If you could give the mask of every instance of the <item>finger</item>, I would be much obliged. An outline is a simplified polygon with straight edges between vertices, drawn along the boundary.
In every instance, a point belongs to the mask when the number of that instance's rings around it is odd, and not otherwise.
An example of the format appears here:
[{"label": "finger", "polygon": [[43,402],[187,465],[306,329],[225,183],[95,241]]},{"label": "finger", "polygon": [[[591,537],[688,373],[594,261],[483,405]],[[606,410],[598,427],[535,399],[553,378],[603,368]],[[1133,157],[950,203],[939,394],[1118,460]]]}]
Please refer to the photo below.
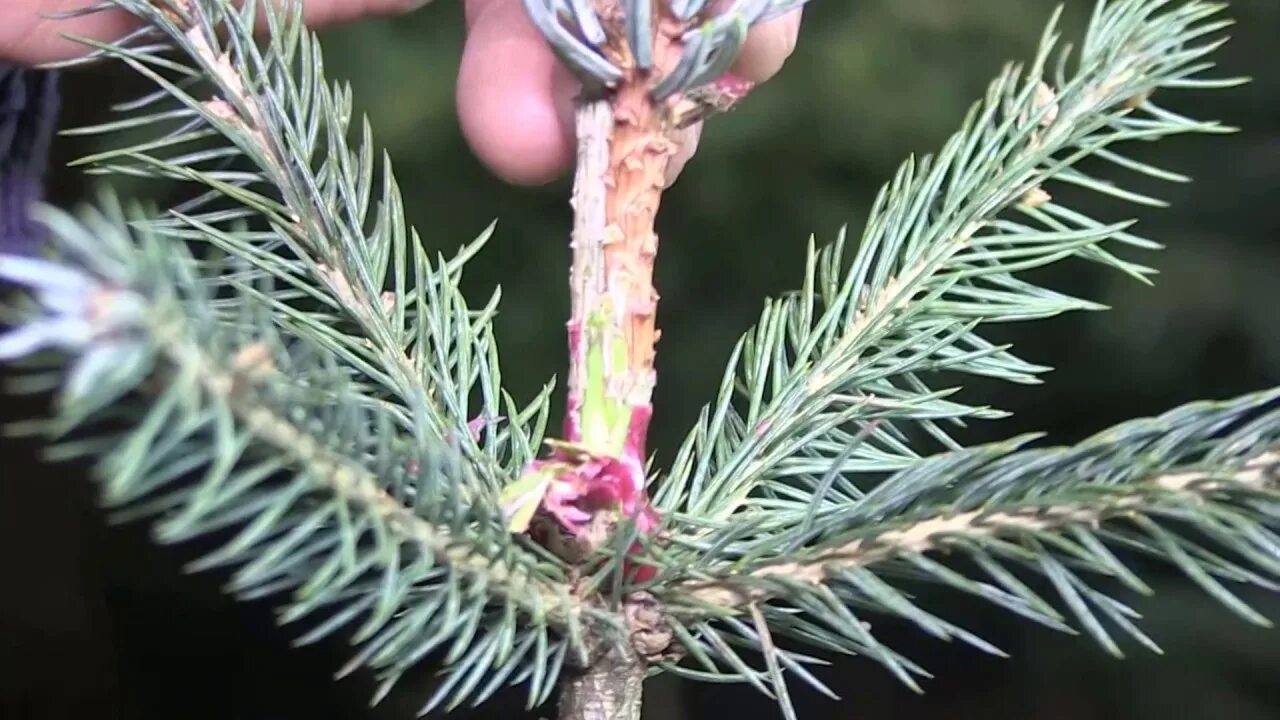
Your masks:
[{"label": "finger", "polygon": [[779,72],[796,47],[803,9],[797,9],[752,28],[731,71],[747,80],[759,83],[768,80]]},{"label": "finger", "polygon": [[[763,82],[777,74],[796,47],[802,12],[801,8],[752,28],[731,71],[735,75],[752,82]],[[697,151],[703,124],[699,123],[680,132],[675,139],[679,144],[679,149],[669,165],[665,179],[666,187],[671,187]]]},{"label": "finger", "polygon": [[[90,49],[78,41],[65,38],[64,34],[77,35],[99,41],[111,41],[119,39],[138,26],[136,19],[122,10],[111,9],[87,15],[66,18],[48,17],[70,13],[94,4],[95,0],[18,0],[17,4],[0,11],[0,57],[27,65],[66,60],[85,55]],[[0,0],[6,4],[16,0]]]},{"label": "finger", "polygon": [[304,19],[309,26],[317,28],[331,24],[347,22],[365,17],[388,16],[400,15],[420,8],[428,4],[432,0],[303,0]]},{"label": "finger", "polygon": [[[35,64],[67,60],[85,55],[90,49],[78,41],[64,36],[71,35],[103,42],[115,42],[139,26],[137,18],[122,10],[114,8],[72,17],[68,15],[97,4],[98,0],[0,0],[4,3],[19,3],[0,12],[0,57],[27,64]],[[308,26],[317,27],[354,20],[363,17],[402,14],[425,4],[431,0],[303,0],[303,16]],[[265,29],[264,13],[262,9],[258,29]]]},{"label": "finger", "polygon": [[459,71],[457,90],[457,105],[461,128],[474,154],[496,174],[508,182],[529,185],[548,183],[565,172],[573,160],[572,100],[579,87],[572,75],[557,61],[542,35],[531,24],[519,0],[467,0],[466,11],[469,31]]}]

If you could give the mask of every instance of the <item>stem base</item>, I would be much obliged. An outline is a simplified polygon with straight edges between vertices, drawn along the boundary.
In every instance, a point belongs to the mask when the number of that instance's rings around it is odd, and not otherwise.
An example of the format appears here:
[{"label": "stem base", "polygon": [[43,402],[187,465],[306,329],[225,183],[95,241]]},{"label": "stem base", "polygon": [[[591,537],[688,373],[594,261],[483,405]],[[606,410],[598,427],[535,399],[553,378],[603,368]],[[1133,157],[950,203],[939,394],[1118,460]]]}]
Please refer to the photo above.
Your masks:
[{"label": "stem base", "polygon": [[642,704],[642,688],[646,670],[644,663],[628,648],[616,648],[592,664],[579,674],[566,677],[562,687],[558,715],[559,720],[640,720]]}]

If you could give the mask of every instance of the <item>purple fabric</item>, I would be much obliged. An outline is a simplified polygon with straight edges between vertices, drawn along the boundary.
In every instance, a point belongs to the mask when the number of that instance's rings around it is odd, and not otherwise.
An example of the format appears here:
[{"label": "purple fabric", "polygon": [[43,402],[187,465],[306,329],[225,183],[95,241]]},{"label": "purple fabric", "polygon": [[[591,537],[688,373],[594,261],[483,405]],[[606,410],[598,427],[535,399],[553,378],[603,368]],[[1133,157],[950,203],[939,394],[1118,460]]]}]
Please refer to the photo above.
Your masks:
[{"label": "purple fabric", "polygon": [[41,200],[51,141],[56,128],[59,103],[56,72],[24,68],[0,63],[0,253],[34,253],[43,239],[43,229],[29,217],[32,204]]}]

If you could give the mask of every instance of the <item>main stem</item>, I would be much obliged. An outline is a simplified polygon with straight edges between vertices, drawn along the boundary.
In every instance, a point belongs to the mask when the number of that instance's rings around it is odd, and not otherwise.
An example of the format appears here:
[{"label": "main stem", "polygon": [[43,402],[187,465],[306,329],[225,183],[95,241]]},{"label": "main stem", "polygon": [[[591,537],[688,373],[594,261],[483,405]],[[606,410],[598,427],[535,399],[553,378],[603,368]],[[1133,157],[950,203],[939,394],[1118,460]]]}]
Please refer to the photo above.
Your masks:
[{"label": "main stem", "polygon": [[[623,80],[601,97],[581,97],[576,115],[577,162],[572,203],[575,216],[572,240],[569,395],[564,438],[593,455],[620,460],[643,490],[646,433],[652,413],[651,399],[655,381],[656,307],[658,296],[652,281],[658,240],[654,227],[669,163],[678,148],[672,138],[672,111],[650,95],[651,74],[668,72],[679,56],[679,26],[663,17],[656,24],[653,71],[636,71],[617,24],[608,50],[618,67],[629,68]],[[565,679],[558,712],[561,720],[639,720],[646,663],[628,643],[616,644],[605,638],[592,638],[610,649],[574,676]],[[600,3],[602,18],[618,17],[606,0]]]},{"label": "main stem", "polygon": [[622,85],[606,99],[584,99],[577,113],[578,159],[573,200],[575,223],[571,245],[573,253],[571,318],[568,324],[571,361],[566,439],[596,454],[614,457],[631,455],[643,463],[645,437],[651,413],[651,395],[655,383],[656,305],[658,297],[652,281],[658,239],[654,227],[666,171],[676,146],[667,134],[668,114],[652,100],[642,83]]},{"label": "main stem", "polygon": [[645,664],[628,648],[615,650],[596,661],[580,673],[566,676],[561,692],[558,716],[559,720],[639,720],[642,712],[642,689],[645,673]]},{"label": "main stem", "polygon": [[574,211],[571,318],[568,324],[571,361],[566,439],[594,454],[625,459],[629,455],[642,464],[655,377],[656,307],[658,296],[652,281],[658,241],[654,228],[669,163],[678,148],[672,138],[673,114],[668,104],[653,100],[650,90],[655,78],[664,76],[679,61],[681,24],[660,11],[655,18],[651,69],[639,70],[631,57],[617,0],[597,0],[596,7],[610,37],[603,50],[617,67],[625,68],[622,80],[598,96],[581,97],[576,119],[578,158],[572,204]]}]

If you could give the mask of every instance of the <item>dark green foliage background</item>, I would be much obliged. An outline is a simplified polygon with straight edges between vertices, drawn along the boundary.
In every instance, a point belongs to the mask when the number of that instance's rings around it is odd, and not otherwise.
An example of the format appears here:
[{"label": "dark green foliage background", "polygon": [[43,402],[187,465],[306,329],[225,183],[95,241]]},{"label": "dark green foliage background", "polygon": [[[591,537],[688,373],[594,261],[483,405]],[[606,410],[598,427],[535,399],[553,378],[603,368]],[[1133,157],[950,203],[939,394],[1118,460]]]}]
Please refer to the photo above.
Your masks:
[{"label": "dark green foliage background", "polygon": [[[709,125],[698,156],[663,204],[658,278],[663,332],[654,442],[664,460],[716,388],[728,349],[757,316],[763,297],[797,285],[807,236],[828,242],[845,222],[856,236],[874,193],[908,154],[931,152],[940,145],[1004,60],[1028,57],[1054,4],[1048,0],[816,0],[807,15],[799,49],[784,73],[737,112]],[[975,442],[1038,429],[1065,443],[1115,422],[1200,398],[1224,397],[1280,383],[1280,77],[1273,69],[1280,0],[1237,0],[1233,40],[1217,55],[1223,74],[1254,76],[1245,88],[1177,98],[1176,109],[1244,128],[1233,137],[1173,139],[1137,153],[1197,180],[1186,187],[1122,180],[1171,201],[1173,208],[1155,212],[1087,199],[1095,216],[1115,220],[1139,214],[1142,234],[1165,241],[1169,249],[1145,259],[1163,271],[1153,289],[1080,262],[1045,271],[1054,287],[1109,303],[1113,311],[1000,329],[1026,359],[1058,367],[1041,388],[972,384],[966,394],[1016,413],[1012,420],[972,429]],[[6,568],[0,611],[0,718],[197,718],[254,719],[408,717],[428,693],[408,685],[369,715],[367,678],[331,683],[344,648],[288,650],[289,631],[274,630],[267,606],[236,606],[217,593],[217,577],[185,577],[178,568],[192,551],[153,548],[143,528],[107,528],[92,506],[92,492],[78,470],[38,468],[30,446],[0,445],[0,567]],[[1137,605],[1166,658],[1127,645],[1128,661],[1112,661],[1087,640],[1056,636],[989,611],[943,602],[1015,657],[1009,662],[939,645],[891,624],[878,627],[939,677],[917,698],[869,662],[842,660],[824,676],[846,699],[839,705],[796,690],[801,718],[1027,718],[1032,720],[1187,717],[1259,720],[1280,717],[1280,632],[1250,629],[1182,583],[1167,583]],[[506,298],[499,321],[510,389],[526,398],[564,363],[563,323],[567,304],[567,180],[537,190],[505,187],[477,165],[460,138],[452,103],[462,24],[460,4],[442,2],[408,17],[327,32],[328,72],[347,80],[395,163],[412,222],[431,245],[448,250],[499,218],[495,239],[469,272],[477,297],[500,282]],[[655,685],[650,718],[776,717],[778,711],[748,688]],[[127,96],[132,80],[113,68],[71,77],[66,124],[83,124],[103,115],[106,101]],[[54,178],[55,200],[66,204],[86,194],[83,177],[64,171]],[[1067,0],[1066,36],[1077,38],[1090,2]],[[1280,599],[1258,597],[1258,607],[1280,622]],[[87,148],[64,141],[57,151],[64,160]],[[494,705],[474,716],[505,717],[506,707]],[[6,417],[33,409],[10,403]]]}]

